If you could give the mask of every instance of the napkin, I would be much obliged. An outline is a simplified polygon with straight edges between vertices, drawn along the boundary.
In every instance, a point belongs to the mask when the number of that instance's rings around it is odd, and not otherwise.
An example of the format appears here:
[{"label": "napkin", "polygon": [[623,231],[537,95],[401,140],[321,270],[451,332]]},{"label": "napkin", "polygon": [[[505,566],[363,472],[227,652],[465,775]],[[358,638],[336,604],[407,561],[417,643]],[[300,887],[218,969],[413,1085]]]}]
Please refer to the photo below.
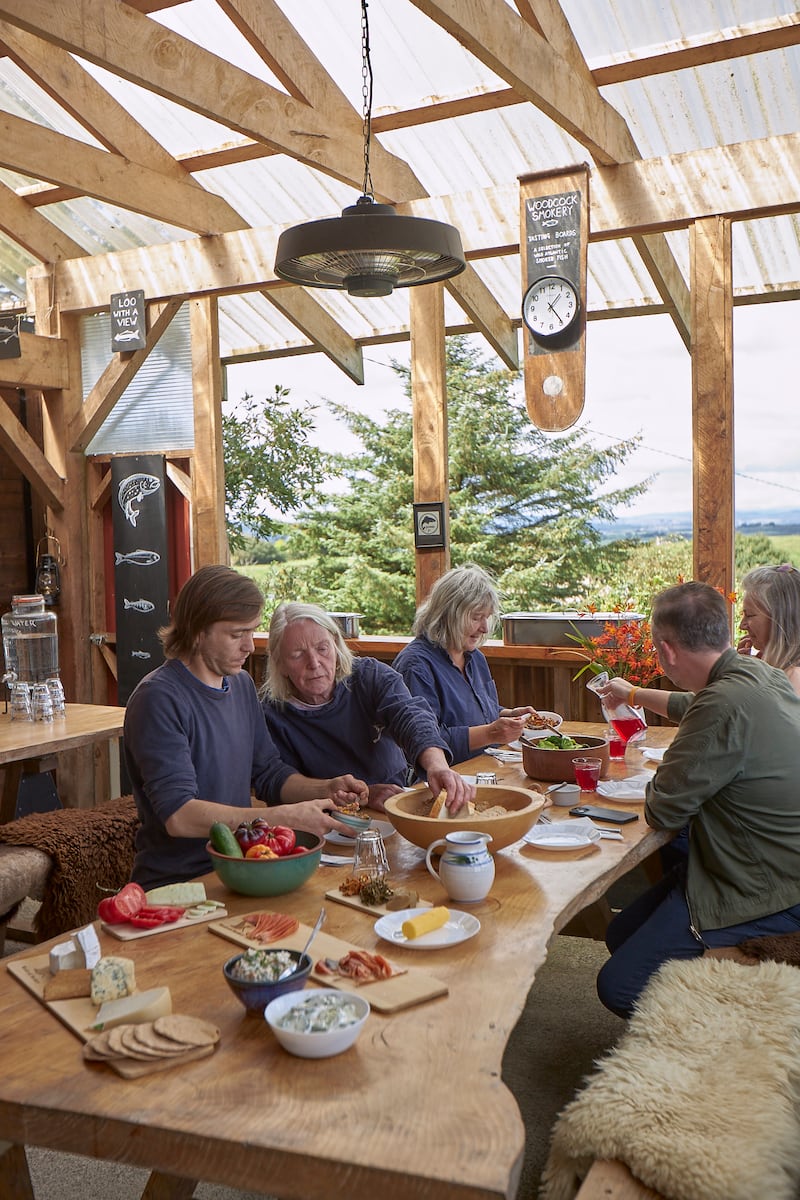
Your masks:
[{"label": "napkin", "polygon": [[620,781],[609,780],[599,782],[597,786],[597,793],[610,799],[623,800],[645,800],[645,785],[652,779],[650,772],[629,777]]},{"label": "napkin", "polygon": [[489,747],[482,752],[495,758],[501,763],[518,763],[523,761],[522,753],[516,751],[499,749]]},{"label": "napkin", "polygon": [[656,748],[646,747],[641,750],[642,757],[646,760],[657,762],[662,761],[665,753],[665,748]]}]

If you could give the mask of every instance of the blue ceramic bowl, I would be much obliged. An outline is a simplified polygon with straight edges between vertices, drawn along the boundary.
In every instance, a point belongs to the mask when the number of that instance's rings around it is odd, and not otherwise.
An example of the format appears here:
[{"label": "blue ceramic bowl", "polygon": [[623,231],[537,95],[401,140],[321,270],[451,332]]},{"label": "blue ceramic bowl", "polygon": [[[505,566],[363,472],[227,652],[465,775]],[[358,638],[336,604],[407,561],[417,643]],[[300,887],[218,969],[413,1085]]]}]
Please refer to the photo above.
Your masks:
[{"label": "blue ceramic bowl", "polygon": [[336,819],[356,831],[361,832],[369,829],[372,823],[372,819],[371,815],[359,816],[354,814],[340,813],[334,810],[330,813]]},{"label": "blue ceramic bowl", "polygon": [[260,897],[282,895],[299,888],[318,869],[324,838],[298,829],[296,833],[297,844],[305,847],[308,853],[272,859],[257,859],[235,858],[220,854],[207,842],[206,849],[216,873],[228,889],[239,894]]},{"label": "blue ceramic bowl", "polygon": [[313,961],[309,955],[303,955],[297,950],[289,950],[279,947],[268,947],[268,949],[282,949],[293,957],[297,965],[293,973],[284,980],[277,982],[257,982],[238,979],[231,973],[234,966],[242,956],[242,953],[236,955],[223,964],[223,974],[231,990],[241,1002],[247,1011],[263,1015],[266,1006],[276,997],[304,988],[313,965]]}]

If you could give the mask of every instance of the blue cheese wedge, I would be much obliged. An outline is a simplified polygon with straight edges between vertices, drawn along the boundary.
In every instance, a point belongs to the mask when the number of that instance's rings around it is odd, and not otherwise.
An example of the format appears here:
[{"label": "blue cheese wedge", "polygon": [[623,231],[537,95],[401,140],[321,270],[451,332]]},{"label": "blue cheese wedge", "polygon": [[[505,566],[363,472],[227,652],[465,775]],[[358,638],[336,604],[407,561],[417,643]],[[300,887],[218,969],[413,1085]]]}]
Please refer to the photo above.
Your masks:
[{"label": "blue cheese wedge", "polygon": [[101,958],[92,970],[91,981],[91,1000],[96,1005],[130,996],[136,991],[134,964],[132,960],[120,957],[105,956]]},{"label": "blue cheese wedge", "polygon": [[166,1016],[172,1012],[172,1003],[171,994],[168,987],[158,987],[131,996],[109,1001],[101,1005],[91,1026],[92,1030],[110,1029],[117,1025],[129,1023],[134,1024],[155,1020],[158,1016]]}]

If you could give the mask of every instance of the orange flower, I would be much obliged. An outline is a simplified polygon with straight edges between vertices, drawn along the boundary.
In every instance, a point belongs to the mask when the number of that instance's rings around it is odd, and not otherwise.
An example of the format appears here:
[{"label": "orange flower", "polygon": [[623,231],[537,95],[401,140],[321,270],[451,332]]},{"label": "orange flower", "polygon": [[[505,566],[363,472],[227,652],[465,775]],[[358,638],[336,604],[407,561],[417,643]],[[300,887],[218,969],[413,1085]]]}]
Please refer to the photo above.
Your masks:
[{"label": "orange flower", "polygon": [[652,636],[648,620],[634,621],[606,622],[600,634],[590,638],[576,631],[568,636],[582,648],[588,660],[573,678],[578,678],[587,671],[598,674],[606,670],[610,677],[622,676],[636,686],[646,686],[662,674]]}]

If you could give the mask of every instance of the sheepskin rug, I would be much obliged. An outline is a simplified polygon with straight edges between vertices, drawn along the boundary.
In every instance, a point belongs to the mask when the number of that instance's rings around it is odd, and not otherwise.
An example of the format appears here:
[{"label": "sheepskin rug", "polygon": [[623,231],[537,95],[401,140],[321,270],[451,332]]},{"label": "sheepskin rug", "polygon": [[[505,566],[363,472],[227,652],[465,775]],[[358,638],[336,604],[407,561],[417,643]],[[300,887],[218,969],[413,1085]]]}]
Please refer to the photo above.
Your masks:
[{"label": "sheepskin rug", "polygon": [[540,1200],[572,1200],[594,1160],[622,1160],[641,1182],[671,1200],[797,1200],[800,1170],[800,969],[773,961],[746,967],[730,960],[702,959],[666,963],[644,990],[636,1012],[617,1046],[599,1061],[583,1090],[565,1107],[554,1126],[548,1160],[541,1179]]}]

